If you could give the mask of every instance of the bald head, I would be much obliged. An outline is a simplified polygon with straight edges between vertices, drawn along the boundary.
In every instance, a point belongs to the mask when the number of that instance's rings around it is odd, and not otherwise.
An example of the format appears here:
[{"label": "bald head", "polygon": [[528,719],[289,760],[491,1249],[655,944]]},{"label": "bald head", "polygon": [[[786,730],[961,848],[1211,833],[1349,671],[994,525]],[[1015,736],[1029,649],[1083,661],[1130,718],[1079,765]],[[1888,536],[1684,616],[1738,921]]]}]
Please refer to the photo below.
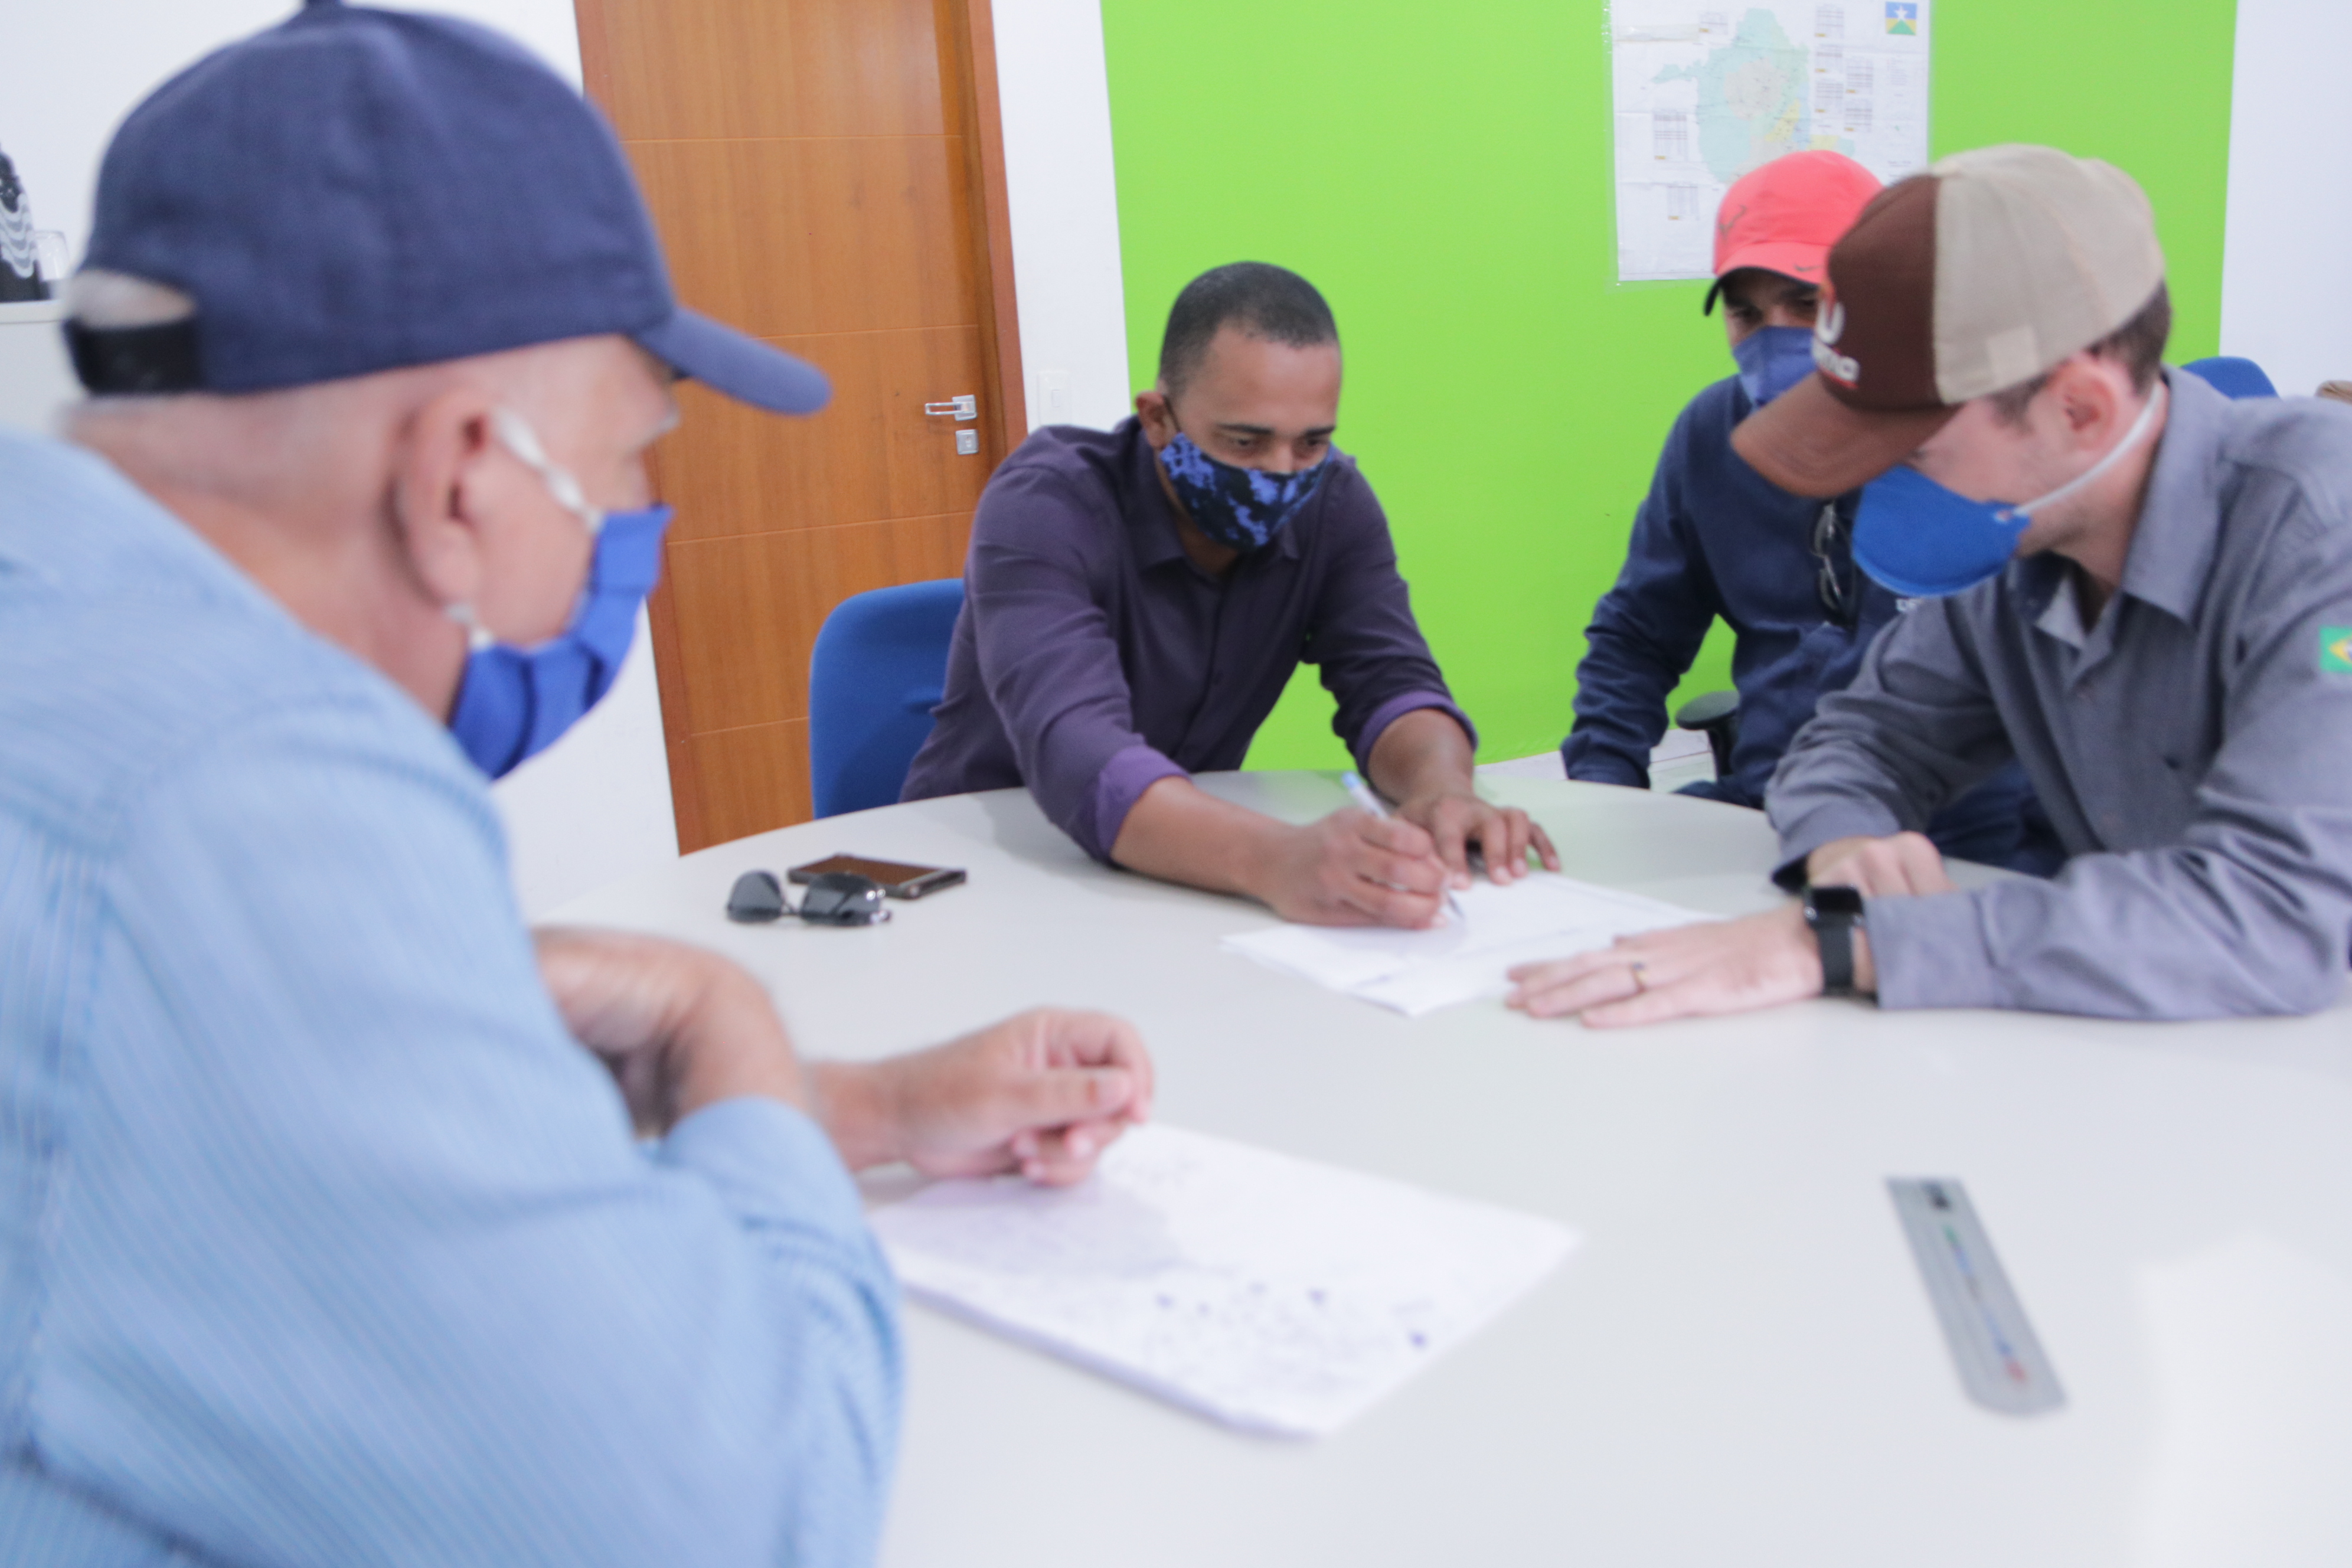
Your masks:
[{"label": "bald head", "polygon": [[585,577],[592,542],[583,522],[556,500],[542,477],[498,440],[493,416],[503,408],[534,429],[550,459],[576,477],[589,503],[609,510],[642,506],[650,497],[644,455],[677,416],[665,370],[627,340],[615,336],[573,340],[282,391],[231,395],[195,393],[92,400],[68,416],[68,437],[95,451],[217,548],[310,627],[383,670],[439,718],[447,715],[466,655],[465,635],[449,612],[463,605],[499,640],[527,646],[559,632]]}]

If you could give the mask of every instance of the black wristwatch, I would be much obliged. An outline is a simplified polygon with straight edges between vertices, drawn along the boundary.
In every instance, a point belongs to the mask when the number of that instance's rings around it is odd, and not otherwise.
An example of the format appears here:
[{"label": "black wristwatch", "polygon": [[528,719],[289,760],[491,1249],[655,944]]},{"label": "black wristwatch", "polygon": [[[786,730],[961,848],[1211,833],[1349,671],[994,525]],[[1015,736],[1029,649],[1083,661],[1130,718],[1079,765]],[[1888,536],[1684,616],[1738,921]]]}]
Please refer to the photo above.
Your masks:
[{"label": "black wristwatch", "polygon": [[1855,888],[1839,887],[1808,887],[1803,899],[1804,918],[1816,937],[1823,970],[1823,995],[1834,997],[1855,995],[1853,929],[1864,921],[1864,906],[1863,896]]}]

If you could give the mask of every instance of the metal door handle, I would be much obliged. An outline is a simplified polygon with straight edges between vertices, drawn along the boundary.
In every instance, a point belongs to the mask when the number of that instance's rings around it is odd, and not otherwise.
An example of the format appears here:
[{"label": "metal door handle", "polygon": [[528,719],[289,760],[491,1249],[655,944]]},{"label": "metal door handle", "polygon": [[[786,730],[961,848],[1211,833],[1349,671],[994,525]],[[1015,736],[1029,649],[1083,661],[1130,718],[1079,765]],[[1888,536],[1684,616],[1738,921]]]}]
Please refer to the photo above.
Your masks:
[{"label": "metal door handle", "polygon": [[930,416],[951,416],[961,423],[977,419],[977,395],[963,395],[945,402],[925,403],[924,413]]}]

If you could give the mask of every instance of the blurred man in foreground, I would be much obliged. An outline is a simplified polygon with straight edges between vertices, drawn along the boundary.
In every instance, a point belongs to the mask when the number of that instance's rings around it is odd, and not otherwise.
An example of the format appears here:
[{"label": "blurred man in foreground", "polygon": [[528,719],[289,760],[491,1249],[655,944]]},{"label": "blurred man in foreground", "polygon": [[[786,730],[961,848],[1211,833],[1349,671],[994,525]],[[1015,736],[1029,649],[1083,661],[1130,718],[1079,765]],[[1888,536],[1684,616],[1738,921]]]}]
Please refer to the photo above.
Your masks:
[{"label": "blurred man in foreground", "polygon": [[644,451],[676,418],[667,383],[682,373],[771,410],[809,411],[826,395],[815,372],[677,307],[617,144],[576,94],[501,39],[450,21],[313,3],[291,22],[203,61],[134,110],[110,150],[68,339],[93,400],[72,421],[74,442],[0,441],[0,1562],[863,1563],[872,1560],[895,1443],[899,1377],[894,1289],[844,1168],[904,1160],[927,1172],[1074,1180],[1150,1100],[1150,1064],[1127,1026],[1097,1016],[1034,1013],[929,1052],[864,1066],[802,1064],[760,984],[713,955],[646,938],[520,926],[484,779],[551,741],[609,684],[655,563],[666,510],[649,506]]}]

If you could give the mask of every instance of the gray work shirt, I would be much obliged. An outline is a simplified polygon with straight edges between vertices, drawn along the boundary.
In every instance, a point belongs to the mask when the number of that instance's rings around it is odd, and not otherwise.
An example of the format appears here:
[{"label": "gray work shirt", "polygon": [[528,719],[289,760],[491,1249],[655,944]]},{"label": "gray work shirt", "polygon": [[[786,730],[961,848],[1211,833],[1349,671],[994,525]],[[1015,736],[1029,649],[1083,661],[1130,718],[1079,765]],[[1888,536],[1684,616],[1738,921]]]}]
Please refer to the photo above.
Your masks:
[{"label": "gray work shirt", "polygon": [[2092,625],[2083,624],[2070,563],[2052,554],[2015,560],[1997,579],[1948,599],[1923,602],[1887,629],[1848,690],[1826,698],[1775,772],[1767,808],[1791,862],[1838,837],[1919,829],[1936,807],[2018,757],[2072,858],[2054,881],[2010,880],[1970,893],[1870,900],[1865,920],[1884,1006],[2000,1006],[2139,1019],[2314,1012],[2339,997],[2352,944],[2352,407],[2312,399],[2230,401],[2193,375],[2169,372],[2170,407],[2121,586]]}]

